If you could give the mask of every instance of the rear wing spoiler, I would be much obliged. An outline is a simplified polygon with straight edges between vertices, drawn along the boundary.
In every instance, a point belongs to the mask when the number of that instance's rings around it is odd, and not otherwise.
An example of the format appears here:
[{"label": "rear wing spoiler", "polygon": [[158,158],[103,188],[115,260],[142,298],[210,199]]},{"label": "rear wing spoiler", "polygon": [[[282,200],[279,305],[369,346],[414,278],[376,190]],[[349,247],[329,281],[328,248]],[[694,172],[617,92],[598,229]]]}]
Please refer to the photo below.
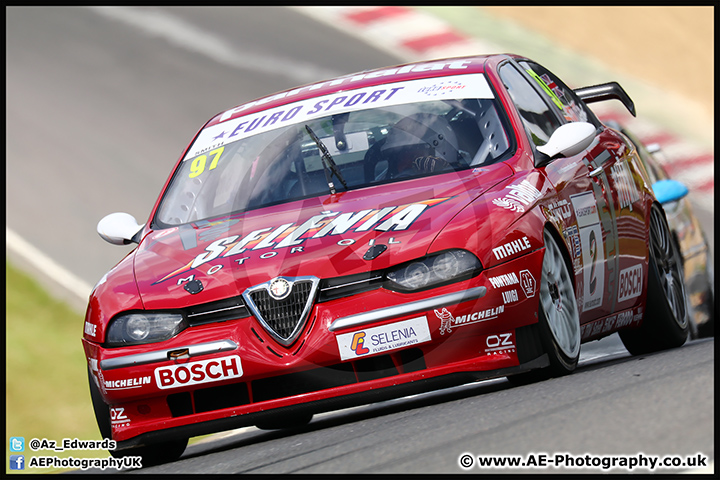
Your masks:
[{"label": "rear wing spoiler", "polygon": [[622,87],[616,82],[610,82],[604,84],[580,88],[572,90],[586,103],[590,103],[614,99],[620,100],[623,104],[633,116],[636,116],[636,112],[634,104],[629,96]]}]

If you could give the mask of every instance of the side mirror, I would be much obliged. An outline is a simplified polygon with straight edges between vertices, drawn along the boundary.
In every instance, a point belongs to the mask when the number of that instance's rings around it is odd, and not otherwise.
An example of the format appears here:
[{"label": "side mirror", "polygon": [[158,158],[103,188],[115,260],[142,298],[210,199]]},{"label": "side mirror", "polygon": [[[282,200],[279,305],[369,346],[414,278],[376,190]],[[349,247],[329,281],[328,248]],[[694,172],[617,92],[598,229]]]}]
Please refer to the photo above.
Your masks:
[{"label": "side mirror", "polygon": [[669,179],[661,180],[651,185],[657,200],[662,204],[666,204],[671,202],[678,201],[685,197],[689,192],[688,188],[685,185],[678,181]]},{"label": "side mirror", "polygon": [[555,130],[546,144],[537,148],[537,150],[551,158],[559,155],[565,157],[576,155],[588,147],[592,142],[596,135],[596,127],[590,123],[584,122],[573,122],[561,126]]},{"label": "side mirror", "polygon": [[125,213],[113,213],[106,216],[100,220],[97,226],[97,232],[103,240],[115,245],[125,245],[133,242],[138,243],[133,238],[142,228],[145,225],[139,225],[137,221],[132,215]]}]

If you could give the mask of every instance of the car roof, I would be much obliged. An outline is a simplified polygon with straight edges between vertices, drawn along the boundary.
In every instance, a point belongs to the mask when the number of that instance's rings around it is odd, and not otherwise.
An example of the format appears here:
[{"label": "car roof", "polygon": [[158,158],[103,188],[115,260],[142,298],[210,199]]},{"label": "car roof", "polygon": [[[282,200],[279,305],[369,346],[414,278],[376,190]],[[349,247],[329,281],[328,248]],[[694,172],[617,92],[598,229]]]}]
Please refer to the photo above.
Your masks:
[{"label": "car roof", "polygon": [[212,118],[204,127],[211,126],[228,120],[259,111],[276,107],[292,102],[343,91],[395,82],[431,77],[472,73],[484,73],[487,65],[508,58],[508,55],[481,55],[477,56],[457,57],[410,63],[359,72],[309,84],[269,95],[235,107],[219,114]]}]

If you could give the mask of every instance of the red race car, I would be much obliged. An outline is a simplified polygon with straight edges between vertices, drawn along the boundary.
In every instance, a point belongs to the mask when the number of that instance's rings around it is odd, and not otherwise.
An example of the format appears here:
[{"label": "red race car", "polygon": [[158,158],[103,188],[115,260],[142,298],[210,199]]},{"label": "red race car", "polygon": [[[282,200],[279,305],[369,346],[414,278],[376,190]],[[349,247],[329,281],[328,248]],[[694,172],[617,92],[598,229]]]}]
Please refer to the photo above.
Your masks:
[{"label": "red race car", "polygon": [[278,93],[222,112],[204,125],[179,159],[147,221],[142,227],[129,214],[113,213],[98,223],[98,232],[108,242],[139,244],[98,283],[90,297],[83,338],[94,408],[101,434],[118,442],[114,455],[142,455],[146,464],[173,460],[181,455],[189,437],[245,426],[284,428],[306,424],[316,413],[504,375],[519,383],[574,371],[582,343],[618,332],[630,352],[635,354],[683,345],[689,332],[682,269],[664,214],[631,140],[600,123],[586,103],[617,98],[634,114],[633,102],[616,82],[573,91],[547,69],[528,59],[506,54],[431,61],[366,71]]}]

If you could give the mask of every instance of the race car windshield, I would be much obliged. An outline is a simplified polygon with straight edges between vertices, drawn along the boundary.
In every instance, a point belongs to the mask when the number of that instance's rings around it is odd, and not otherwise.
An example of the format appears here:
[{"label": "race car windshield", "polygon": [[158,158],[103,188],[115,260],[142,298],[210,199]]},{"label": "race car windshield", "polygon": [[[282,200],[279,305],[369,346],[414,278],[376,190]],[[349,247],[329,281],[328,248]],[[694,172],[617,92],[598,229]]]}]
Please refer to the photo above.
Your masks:
[{"label": "race car windshield", "polygon": [[155,222],[161,228],[308,198],[362,188],[420,177],[441,174],[494,163],[511,155],[512,139],[509,135],[504,115],[494,98],[473,98],[418,102],[352,111],[324,116],[244,137],[240,140],[210,145],[200,154],[189,156],[182,161],[162,199]]}]

